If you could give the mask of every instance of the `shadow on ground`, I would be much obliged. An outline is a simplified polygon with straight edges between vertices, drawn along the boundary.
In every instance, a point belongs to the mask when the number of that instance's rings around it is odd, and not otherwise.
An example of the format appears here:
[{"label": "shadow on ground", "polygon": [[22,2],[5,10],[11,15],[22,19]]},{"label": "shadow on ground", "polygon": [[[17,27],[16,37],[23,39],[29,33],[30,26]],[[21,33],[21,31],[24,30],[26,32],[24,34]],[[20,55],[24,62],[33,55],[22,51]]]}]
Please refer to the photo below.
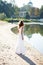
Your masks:
[{"label": "shadow on ground", "polygon": [[37,65],[35,63],[26,56],[21,54],[16,54],[19,56],[25,61],[29,64],[32,65]]}]

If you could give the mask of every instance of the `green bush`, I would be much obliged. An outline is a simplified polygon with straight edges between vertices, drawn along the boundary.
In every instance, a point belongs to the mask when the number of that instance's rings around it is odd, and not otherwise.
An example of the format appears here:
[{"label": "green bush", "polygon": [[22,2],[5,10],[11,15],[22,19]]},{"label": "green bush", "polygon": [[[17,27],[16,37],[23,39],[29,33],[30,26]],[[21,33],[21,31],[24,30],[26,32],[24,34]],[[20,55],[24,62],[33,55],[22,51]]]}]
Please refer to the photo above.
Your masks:
[{"label": "green bush", "polygon": [[13,23],[14,22],[18,22],[19,20],[23,20],[25,22],[30,22],[32,21],[28,19],[18,18],[7,18],[3,20]]},{"label": "green bush", "polygon": [[0,20],[2,20],[6,18],[6,15],[4,13],[0,13]]}]

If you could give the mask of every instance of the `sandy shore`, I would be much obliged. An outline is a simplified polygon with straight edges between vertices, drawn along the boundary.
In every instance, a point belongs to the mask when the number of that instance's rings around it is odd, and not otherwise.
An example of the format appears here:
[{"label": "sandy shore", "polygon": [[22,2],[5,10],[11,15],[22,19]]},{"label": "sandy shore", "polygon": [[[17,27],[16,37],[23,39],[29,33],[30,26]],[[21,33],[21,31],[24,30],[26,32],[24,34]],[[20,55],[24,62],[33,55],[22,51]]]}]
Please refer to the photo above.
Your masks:
[{"label": "sandy shore", "polygon": [[35,49],[30,45],[25,43],[28,43],[25,41],[24,40],[26,49],[26,54],[24,55],[19,55],[15,54],[15,45],[17,41],[16,42],[17,38],[17,34],[16,36],[11,30],[12,26],[13,27],[17,25],[9,23],[4,22],[4,24],[1,20],[0,23],[0,65],[43,65],[43,55],[41,54]]}]

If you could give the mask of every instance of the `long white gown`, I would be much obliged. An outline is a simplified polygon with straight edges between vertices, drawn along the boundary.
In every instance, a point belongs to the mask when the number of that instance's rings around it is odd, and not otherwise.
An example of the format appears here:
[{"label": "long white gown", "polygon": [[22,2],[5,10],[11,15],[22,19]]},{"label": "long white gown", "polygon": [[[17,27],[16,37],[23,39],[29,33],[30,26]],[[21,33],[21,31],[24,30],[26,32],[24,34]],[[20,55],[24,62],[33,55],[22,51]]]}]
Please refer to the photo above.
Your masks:
[{"label": "long white gown", "polygon": [[17,41],[16,46],[15,50],[16,48],[15,52],[18,54],[25,54],[25,51],[24,40],[22,40],[21,31],[22,27],[20,28],[19,29],[19,30]]}]

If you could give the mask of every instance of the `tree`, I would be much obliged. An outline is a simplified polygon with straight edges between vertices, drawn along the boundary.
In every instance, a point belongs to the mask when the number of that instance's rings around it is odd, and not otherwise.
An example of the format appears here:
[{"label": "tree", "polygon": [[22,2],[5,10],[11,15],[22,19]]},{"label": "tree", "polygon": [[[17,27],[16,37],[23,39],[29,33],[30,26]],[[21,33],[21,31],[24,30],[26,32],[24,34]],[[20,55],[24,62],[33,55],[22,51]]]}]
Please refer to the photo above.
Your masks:
[{"label": "tree", "polygon": [[5,13],[0,13],[0,19],[5,19],[6,17]]},{"label": "tree", "polygon": [[39,16],[39,8],[35,8],[35,16]]},{"label": "tree", "polygon": [[35,14],[34,15],[35,11],[35,8],[33,6],[30,11],[30,16],[34,16]]},{"label": "tree", "polygon": [[0,0],[1,3],[2,0]]},{"label": "tree", "polygon": [[15,0],[11,0],[12,6],[15,6]]},{"label": "tree", "polygon": [[[17,6],[14,6],[14,4],[11,3],[7,3],[7,1],[0,1],[0,13],[3,13],[4,12],[6,16],[9,18],[10,17],[14,18],[14,17],[18,17],[19,16],[19,10],[20,10],[20,8],[18,8]],[[11,0],[14,1],[14,0]],[[13,6],[12,6],[13,5]]]},{"label": "tree", "polygon": [[40,13],[40,18],[43,18],[43,6],[41,6]]},{"label": "tree", "polygon": [[7,17],[12,17],[10,16],[14,15],[14,10],[15,12],[14,6],[13,8],[11,3],[8,3],[4,1],[5,2],[1,1],[0,6],[0,13],[4,13],[3,12],[5,13]]},{"label": "tree", "polygon": [[15,8],[15,12],[14,13],[17,18],[19,15],[20,7],[19,9],[16,5]]}]

